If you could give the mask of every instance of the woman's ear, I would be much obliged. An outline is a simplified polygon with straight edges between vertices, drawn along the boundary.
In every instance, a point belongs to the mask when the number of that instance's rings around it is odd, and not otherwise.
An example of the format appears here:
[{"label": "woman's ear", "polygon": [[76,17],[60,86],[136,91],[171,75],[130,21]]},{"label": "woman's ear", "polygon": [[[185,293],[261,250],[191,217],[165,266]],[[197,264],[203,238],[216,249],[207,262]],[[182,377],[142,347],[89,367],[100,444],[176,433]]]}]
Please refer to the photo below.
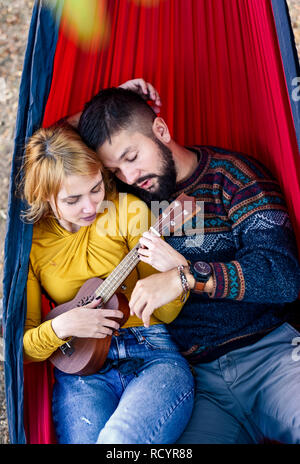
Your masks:
[{"label": "woman's ear", "polygon": [[155,136],[163,143],[167,144],[171,142],[171,136],[167,125],[164,120],[160,117],[156,117],[154,121],[153,122],[152,129]]}]

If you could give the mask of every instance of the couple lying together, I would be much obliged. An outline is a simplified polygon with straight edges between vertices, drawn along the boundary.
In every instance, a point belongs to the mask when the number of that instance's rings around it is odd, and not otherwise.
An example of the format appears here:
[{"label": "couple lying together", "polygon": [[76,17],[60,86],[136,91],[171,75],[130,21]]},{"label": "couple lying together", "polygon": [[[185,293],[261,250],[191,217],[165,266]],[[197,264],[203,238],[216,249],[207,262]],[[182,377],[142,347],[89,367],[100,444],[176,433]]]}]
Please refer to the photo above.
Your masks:
[{"label": "couple lying together", "polygon": [[[282,195],[277,184],[263,166],[248,156],[205,147],[182,147],[172,139],[167,124],[154,111],[161,106],[159,96],[152,85],[137,78],[117,88],[100,91],[86,106],[83,113],[47,129],[39,129],[26,144],[22,191],[28,207],[23,214],[24,220],[34,224],[27,285],[27,314],[24,333],[24,362],[42,362],[75,337],[103,339],[111,335],[111,342],[105,363],[94,373],[87,375],[65,373],[56,367],[52,404],[53,419],[58,443],[73,444],[249,443],[259,443],[265,436],[288,443],[300,441],[298,394],[286,396],[286,392],[299,380],[300,372],[297,363],[286,362],[291,336],[297,332],[284,321],[284,304],[297,298],[300,280],[296,246]],[[127,297],[130,315],[122,326],[123,312],[119,309],[99,308],[99,299],[95,298],[83,306],[75,307],[50,320],[42,320],[41,296],[44,290],[57,305],[72,300],[86,281],[95,277],[106,279],[116,267],[138,245],[139,262],[117,290]],[[152,200],[174,200],[182,191],[204,202],[204,235],[192,238],[181,235],[162,238],[148,230],[154,219],[148,206]],[[234,366],[229,367],[229,355],[234,355]],[[259,358],[264,358],[262,369],[257,364]],[[114,214],[110,215],[106,205],[111,205]],[[148,105],[144,99],[152,100],[153,106]],[[253,376],[244,381],[250,371]]]}]

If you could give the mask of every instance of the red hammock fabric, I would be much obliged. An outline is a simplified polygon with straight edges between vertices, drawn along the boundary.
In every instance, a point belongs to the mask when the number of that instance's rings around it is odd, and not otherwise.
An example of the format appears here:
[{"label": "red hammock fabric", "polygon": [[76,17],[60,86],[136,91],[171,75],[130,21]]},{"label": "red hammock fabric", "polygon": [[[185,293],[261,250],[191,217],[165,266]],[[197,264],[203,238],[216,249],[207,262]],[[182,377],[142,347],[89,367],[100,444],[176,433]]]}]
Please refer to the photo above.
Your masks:
[{"label": "red hammock fabric", "polygon": [[286,195],[290,212],[296,231],[300,233],[300,220],[299,153],[270,0],[225,0],[216,0],[212,2],[204,0],[161,0],[156,7],[140,7],[136,0],[115,0],[107,2],[111,23],[110,40],[107,47],[99,50],[92,43],[89,52],[80,50],[72,40],[66,38],[61,30],[56,52],[52,85],[44,118],[44,126],[50,125],[61,117],[81,110],[84,104],[101,88],[119,84],[134,77],[142,77],[153,84],[160,93],[163,104],[161,115],[167,122],[175,139],[182,144],[209,144],[244,152],[262,160],[278,178]]},{"label": "red hammock fabric", "polygon": [[[24,424],[27,442],[29,444],[56,444],[55,432],[52,417],[51,403],[52,401],[52,391],[54,382],[53,367],[49,361],[34,363],[24,364]],[[42,297],[42,318],[45,318],[50,309],[50,303],[44,295]]]},{"label": "red hammock fabric", "polygon": [[[91,43],[89,51],[81,49],[70,37],[66,37],[62,20],[56,51],[52,84],[45,112],[43,125],[48,126],[64,116],[73,114],[81,110],[86,102],[101,88],[118,85],[131,78],[142,77],[153,84],[159,92],[163,103],[161,115],[167,122],[175,140],[182,144],[208,144],[246,153],[260,159],[277,177],[285,194],[291,219],[300,244],[300,189],[299,184],[300,160],[292,115],[272,10],[271,0],[225,0],[216,0],[212,2],[204,0],[162,0],[153,6],[143,6],[136,0],[116,0],[106,2],[110,19],[109,42],[106,47],[98,49],[96,43]],[[42,363],[38,373],[34,373],[34,366],[25,366],[30,370],[30,382],[25,385],[25,404],[38,410],[36,425],[32,426],[29,416],[25,419],[28,443],[53,443],[52,429],[49,423],[51,416],[48,399],[43,404],[45,408],[31,405],[37,394],[32,388],[32,383],[43,375],[46,399],[48,395],[47,363]]]}]

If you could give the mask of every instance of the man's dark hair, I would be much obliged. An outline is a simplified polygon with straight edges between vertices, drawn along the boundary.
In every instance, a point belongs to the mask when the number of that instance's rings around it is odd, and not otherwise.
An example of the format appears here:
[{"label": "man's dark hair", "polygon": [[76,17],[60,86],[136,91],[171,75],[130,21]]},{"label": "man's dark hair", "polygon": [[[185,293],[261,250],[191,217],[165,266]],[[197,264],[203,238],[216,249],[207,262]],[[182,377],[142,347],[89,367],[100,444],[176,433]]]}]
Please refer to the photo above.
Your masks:
[{"label": "man's dark hair", "polygon": [[111,137],[122,130],[128,130],[140,132],[152,138],[152,123],[156,117],[155,113],[145,100],[136,93],[132,91],[121,88],[112,87],[107,89],[102,90],[88,102],[85,106],[79,122],[78,129],[81,136],[87,145],[96,151],[101,145],[107,141],[111,142]]}]

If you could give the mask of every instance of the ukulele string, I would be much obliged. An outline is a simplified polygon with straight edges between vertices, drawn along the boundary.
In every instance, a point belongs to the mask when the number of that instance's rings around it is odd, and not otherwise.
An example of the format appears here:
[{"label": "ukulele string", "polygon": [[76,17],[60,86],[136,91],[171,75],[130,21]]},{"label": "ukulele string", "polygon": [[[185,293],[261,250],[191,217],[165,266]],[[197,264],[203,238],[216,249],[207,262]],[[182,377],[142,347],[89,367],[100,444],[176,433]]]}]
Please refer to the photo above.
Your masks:
[{"label": "ukulele string", "polygon": [[[175,207],[174,207],[170,209],[168,213],[166,213],[162,212],[161,216],[159,218],[155,224],[154,224],[153,228],[159,228],[160,225],[170,217],[172,212],[175,211]],[[182,211],[180,211],[180,213],[175,216],[174,215],[173,221],[177,218],[182,214]]]},{"label": "ukulele string", "polygon": [[117,271],[110,274],[110,275],[101,285],[95,292],[95,297],[101,296],[104,302],[108,300],[110,296],[112,296],[117,288],[120,286],[120,277],[122,277],[122,281],[126,280],[125,279],[140,260],[138,253],[138,244],[132,251],[131,256],[127,255],[126,260],[126,264],[123,264],[121,270],[114,270]]},{"label": "ukulele string", "polygon": [[[122,282],[125,279],[140,260],[138,254],[139,243],[130,252],[125,259],[127,265],[123,264],[120,271],[117,267],[113,272],[101,285],[95,292],[94,294],[97,297],[101,296],[104,303],[114,294],[115,290],[119,287],[120,283],[119,284],[120,277],[118,273],[122,275]],[[170,216],[172,209],[165,217],[160,220],[158,220],[154,227],[157,227],[163,223]],[[110,288],[111,282],[113,280],[115,280],[115,286],[112,288]],[[180,216],[182,212],[178,214],[172,219],[174,220]],[[104,294],[108,288],[108,294],[106,295]]]},{"label": "ukulele string", "polygon": [[[110,275],[93,294],[97,297],[101,296],[104,303],[113,295],[115,291],[119,286],[120,275],[122,275],[122,281],[126,280],[125,279],[140,260],[138,253],[139,242],[130,252],[125,259],[126,263],[121,266],[121,269],[116,268]],[[175,209],[171,209],[165,216],[158,220],[152,228],[158,228],[170,217],[173,210]],[[173,217],[173,221],[183,214],[181,210],[180,213]],[[115,279],[115,288],[111,288],[111,281]],[[104,294],[108,288],[108,294],[106,295]],[[164,235],[162,230],[162,235]]]}]

